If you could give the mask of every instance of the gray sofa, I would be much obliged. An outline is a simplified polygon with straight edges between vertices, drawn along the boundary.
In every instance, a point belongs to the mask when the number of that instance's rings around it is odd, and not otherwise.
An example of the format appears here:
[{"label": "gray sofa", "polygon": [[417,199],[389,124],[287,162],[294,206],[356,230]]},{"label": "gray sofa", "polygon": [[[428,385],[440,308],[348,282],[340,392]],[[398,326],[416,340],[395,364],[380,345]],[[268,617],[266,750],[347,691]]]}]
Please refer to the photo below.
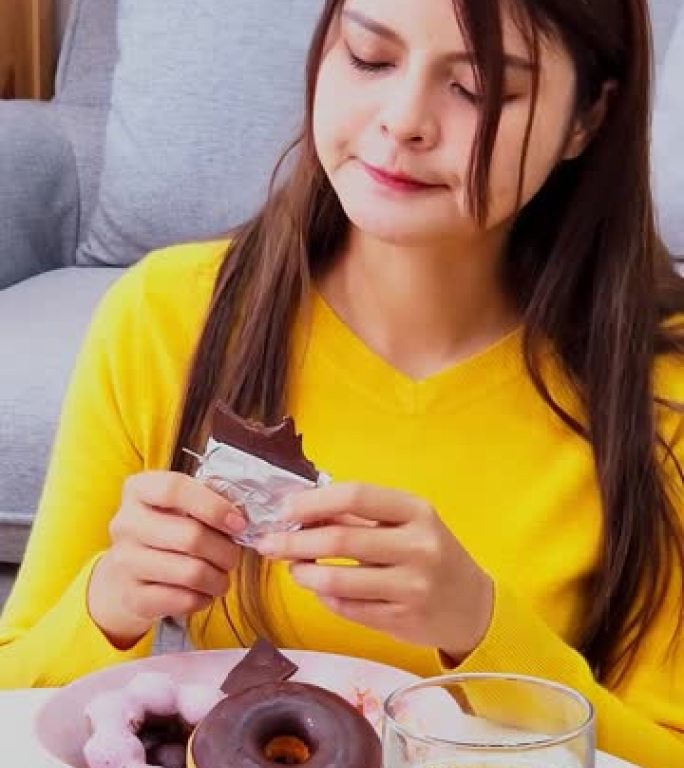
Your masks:
[{"label": "gray sofa", "polygon": [[[107,266],[107,256],[92,265],[78,256],[87,241],[101,188],[108,123],[118,58],[117,17],[125,0],[73,0],[56,80],[56,95],[52,103],[0,102],[0,380],[0,562],[19,562],[38,500],[61,403],[76,354],[96,302],[125,267]],[[233,147],[246,135],[261,137],[240,167],[241,149],[222,181],[228,190],[226,227],[245,215],[259,197],[280,146],[292,133],[301,104],[282,88],[273,88],[272,77],[290,78],[298,90],[302,66],[286,56],[273,64],[274,72],[244,68],[235,74],[226,73],[236,116],[230,127]],[[262,25],[259,35],[234,34],[228,43],[236,65],[257,46],[271,55],[283,47],[269,38],[296,40],[297,51],[303,51],[321,0],[222,0],[228,14],[270,14],[274,23]],[[163,236],[153,235],[146,246],[165,245],[169,234],[183,232],[183,239],[202,239],[216,233],[190,206],[182,229],[178,230],[178,206],[169,213],[175,221],[160,222]],[[674,24],[684,0],[652,0],[659,65],[663,60]],[[139,72],[152,93],[156,87],[157,71],[149,67]],[[248,96],[267,89],[274,91],[267,100],[250,102]],[[164,42],[166,13],[158,14],[158,40]],[[188,46],[201,56],[206,40],[188,39]],[[168,6],[195,5],[188,0],[166,0]],[[249,186],[246,171],[251,171],[258,182]],[[208,72],[214,64],[207,59]]]}]

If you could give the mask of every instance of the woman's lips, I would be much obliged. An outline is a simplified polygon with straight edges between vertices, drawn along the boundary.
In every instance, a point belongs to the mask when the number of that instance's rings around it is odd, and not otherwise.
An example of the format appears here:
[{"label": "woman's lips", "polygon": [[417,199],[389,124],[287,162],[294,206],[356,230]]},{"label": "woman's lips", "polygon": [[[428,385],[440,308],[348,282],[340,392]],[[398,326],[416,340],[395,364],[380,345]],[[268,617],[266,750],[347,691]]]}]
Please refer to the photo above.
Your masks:
[{"label": "woman's lips", "polygon": [[362,162],[364,168],[368,174],[373,180],[387,188],[397,191],[410,192],[417,192],[439,188],[441,185],[426,184],[407,176],[393,174],[382,169]]}]

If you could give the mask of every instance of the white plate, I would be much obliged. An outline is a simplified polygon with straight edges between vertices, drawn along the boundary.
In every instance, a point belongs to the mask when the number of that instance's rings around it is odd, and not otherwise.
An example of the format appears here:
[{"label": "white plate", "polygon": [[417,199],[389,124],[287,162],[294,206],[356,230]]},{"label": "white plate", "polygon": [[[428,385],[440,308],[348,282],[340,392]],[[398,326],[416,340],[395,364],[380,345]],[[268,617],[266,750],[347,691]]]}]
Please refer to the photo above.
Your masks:
[{"label": "white plate", "polygon": [[[122,688],[138,673],[151,671],[168,673],[179,683],[194,683],[220,686],[230,669],[244,657],[245,650],[227,650],[190,652],[152,657],[103,670],[80,679],[70,685],[55,691],[37,713],[34,724],[34,731],[43,750],[60,765],[72,768],[87,768],[82,756],[82,749],[89,735],[84,714],[85,707],[94,696],[105,691]],[[312,683],[328,688],[356,704],[363,702],[365,715],[377,726],[381,719],[382,702],[394,690],[417,681],[418,677],[400,669],[362,659],[310,651],[285,651],[286,655],[300,668],[293,680]],[[600,752],[597,757],[597,768],[635,768],[627,763]]]},{"label": "white plate", "polygon": [[[138,673],[151,671],[168,673],[179,683],[193,683],[220,686],[227,674],[245,655],[245,650],[221,650],[192,652],[152,657],[103,670],[83,678],[57,691],[38,712],[35,723],[35,733],[42,748],[64,765],[76,768],[87,768],[82,756],[82,749],[89,735],[84,714],[85,707],[94,696],[105,691],[122,688]],[[365,713],[374,724],[380,723],[382,702],[393,690],[419,680],[415,675],[389,666],[357,658],[307,651],[286,651],[286,655],[300,668],[293,680],[313,683],[329,689],[355,703],[363,702]]]}]

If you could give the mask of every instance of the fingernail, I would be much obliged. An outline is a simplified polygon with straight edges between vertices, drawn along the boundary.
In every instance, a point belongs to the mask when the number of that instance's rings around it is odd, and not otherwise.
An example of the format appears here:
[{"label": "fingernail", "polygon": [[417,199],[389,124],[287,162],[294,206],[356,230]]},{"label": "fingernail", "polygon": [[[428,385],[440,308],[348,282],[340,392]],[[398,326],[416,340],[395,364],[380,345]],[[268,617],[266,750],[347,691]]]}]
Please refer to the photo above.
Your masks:
[{"label": "fingernail", "polygon": [[224,526],[229,533],[240,533],[244,531],[247,524],[244,518],[235,514],[230,514],[224,520]]}]

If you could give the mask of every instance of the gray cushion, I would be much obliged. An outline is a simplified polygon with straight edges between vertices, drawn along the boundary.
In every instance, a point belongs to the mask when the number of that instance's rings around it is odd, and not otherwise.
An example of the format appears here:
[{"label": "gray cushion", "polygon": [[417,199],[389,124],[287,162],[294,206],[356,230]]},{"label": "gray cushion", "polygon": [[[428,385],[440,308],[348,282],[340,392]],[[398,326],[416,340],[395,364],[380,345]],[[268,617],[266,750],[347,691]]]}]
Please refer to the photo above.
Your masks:
[{"label": "gray cushion", "polygon": [[68,254],[73,254],[77,244],[76,235],[79,216],[79,187],[71,144],[55,119],[55,110],[51,104],[22,101],[0,101],[0,289],[45,270],[62,266]]},{"label": "gray cushion", "polygon": [[250,214],[264,195],[273,166],[286,143],[296,134],[303,108],[304,63],[312,30],[322,5],[321,0],[250,0],[228,3],[224,0],[121,0],[118,26],[120,59],[115,72],[100,195],[88,238],[76,257],[79,264],[130,264],[152,249],[176,242],[217,237]]},{"label": "gray cushion", "polygon": [[55,86],[56,100],[70,104],[101,107],[109,103],[112,75],[117,59],[116,36],[116,21],[118,9],[118,0],[72,0],[65,35],[61,47]]},{"label": "gray cushion", "polygon": [[684,256],[684,89],[682,85],[682,74],[684,70],[684,5],[681,10],[662,69],[658,97],[654,114],[653,135],[654,186],[662,235],[673,253]]},{"label": "gray cushion", "polygon": [[89,229],[93,210],[96,204],[104,151],[104,140],[111,93],[111,80],[118,56],[116,34],[116,23],[118,12],[118,0],[69,0],[68,20],[61,19],[67,12],[67,2],[61,0],[57,8],[60,20],[66,27],[58,64],[53,104],[65,132],[70,137],[78,170],[81,210],[79,222],[78,239],[64,263],[70,265],[74,263],[77,247]]},{"label": "gray cushion", "polygon": [[667,51],[672,33],[679,11],[684,5],[684,0],[649,0],[653,30],[655,49],[655,59],[657,67],[661,67]]},{"label": "gray cushion", "polygon": [[72,154],[78,174],[78,184],[80,195],[80,216],[78,222],[78,239],[63,262],[66,267],[75,264],[77,247],[83,240],[88,231],[97,199],[103,160],[105,133],[108,111],[107,107],[91,105],[85,106],[57,101],[52,104],[55,114],[55,121],[70,140]]},{"label": "gray cushion", "polygon": [[0,524],[8,519],[16,521],[33,515],[39,496],[63,396],[78,350],[96,304],[106,289],[122,272],[117,269],[87,269],[71,267],[45,273],[0,292],[0,366],[3,372],[0,381]]}]

